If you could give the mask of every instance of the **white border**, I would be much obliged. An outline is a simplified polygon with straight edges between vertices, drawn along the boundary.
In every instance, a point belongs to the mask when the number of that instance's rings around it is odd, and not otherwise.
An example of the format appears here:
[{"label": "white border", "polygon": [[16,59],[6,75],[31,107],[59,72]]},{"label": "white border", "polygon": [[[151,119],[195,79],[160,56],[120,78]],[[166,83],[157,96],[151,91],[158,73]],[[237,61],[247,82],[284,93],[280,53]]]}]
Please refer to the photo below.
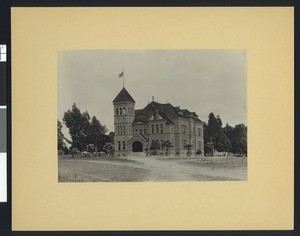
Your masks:
[{"label": "white border", "polygon": [[7,154],[5,153],[0,153],[0,202],[7,202]]}]

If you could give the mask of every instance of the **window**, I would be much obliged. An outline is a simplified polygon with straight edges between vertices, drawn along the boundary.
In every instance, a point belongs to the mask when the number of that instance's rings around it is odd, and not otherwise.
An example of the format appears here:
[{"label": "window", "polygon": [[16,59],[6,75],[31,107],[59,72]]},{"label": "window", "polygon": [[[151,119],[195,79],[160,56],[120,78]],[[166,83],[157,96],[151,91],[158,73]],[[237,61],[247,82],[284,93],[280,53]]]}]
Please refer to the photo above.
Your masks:
[{"label": "window", "polygon": [[118,111],[120,110],[117,108],[116,109],[116,115],[120,114],[119,113]]},{"label": "window", "polygon": [[202,142],[200,141],[198,141],[198,149],[201,150],[202,146]]},{"label": "window", "polygon": [[122,142],[123,146],[123,150],[125,150],[125,141]]},{"label": "window", "polygon": [[146,129],[143,129],[144,134],[146,134]]},{"label": "window", "polygon": [[122,115],[122,108],[120,108],[120,115]]},{"label": "window", "polygon": [[154,134],[154,125],[151,125],[152,130],[152,134]]},{"label": "window", "polygon": [[119,136],[120,133],[119,126],[117,126],[117,133]]},{"label": "window", "polygon": [[160,125],[156,124],[156,133],[159,133],[159,126]]},{"label": "window", "polygon": [[187,129],[186,125],[182,125],[182,133],[185,134],[186,134],[187,130]]},{"label": "window", "polygon": [[139,132],[142,133],[142,129],[140,129]]},{"label": "window", "polygon": [[125,126],[123,126],[123,134],[125,135],[126,134],[125,130]]},{"label": "window", "polygon": [[160,132],[163,133],[163,124],[160,124]]},{"label": "window", "polygon": [[182,147],[184,148],[186,144],[186,140],[182,140]]},{"label": "window", "polygon": [[121,150],[121,143],[122,142],[118,141],[118,150]]},{"label": "window", "polygon": [[126,109],[127,108],[123,107],[123,114],[126,114]]},{"label": "window", "polygon": [[198,136],[202,136],[202,129],[200,128],[198,128]]}]

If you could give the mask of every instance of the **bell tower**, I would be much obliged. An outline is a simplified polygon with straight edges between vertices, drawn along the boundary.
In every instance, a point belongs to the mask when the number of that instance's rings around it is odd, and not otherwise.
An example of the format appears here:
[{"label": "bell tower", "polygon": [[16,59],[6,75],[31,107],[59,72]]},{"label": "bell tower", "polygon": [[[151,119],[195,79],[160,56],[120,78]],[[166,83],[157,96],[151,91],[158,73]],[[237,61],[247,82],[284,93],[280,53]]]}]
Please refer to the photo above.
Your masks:
[{"label": "bell tower", "polygon": [[122,89],[113,101],[114,113],[114,130],[115,134],[114,139],[115,155],[116,157],[120,156],[124,156],[130,153],[132,148],[129,142],[133,135],[133,130],[132,125],[135,115],[135,101],[124,87]]}]

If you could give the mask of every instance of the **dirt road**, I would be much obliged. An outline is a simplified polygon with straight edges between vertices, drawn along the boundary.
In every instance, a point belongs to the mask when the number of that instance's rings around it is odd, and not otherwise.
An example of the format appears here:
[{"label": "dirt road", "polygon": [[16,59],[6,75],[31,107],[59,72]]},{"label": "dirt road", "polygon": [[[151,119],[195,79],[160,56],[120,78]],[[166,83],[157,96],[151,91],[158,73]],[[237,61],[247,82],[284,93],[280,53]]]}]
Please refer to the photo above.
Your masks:
[{"label": "dirt road", "polygon": [[[142,153],[135,153],[128,156],[124,157],[124,161],[108,160],[93,160],[85,159],[77,160],[67,159],[59,161],[59,178],[62,182],[67,181],[89,181],[93,178],[93,181],[112,181],[116,182],[123,181],[135,182],[146,181],[164,182],[162,181],[242,181],[247,180],[247,166],[231,167],[233,166],[204,165],[196,158],[183,158],[147,157]],[[76,176],[74,175],[82,176],[76,180]]]}]

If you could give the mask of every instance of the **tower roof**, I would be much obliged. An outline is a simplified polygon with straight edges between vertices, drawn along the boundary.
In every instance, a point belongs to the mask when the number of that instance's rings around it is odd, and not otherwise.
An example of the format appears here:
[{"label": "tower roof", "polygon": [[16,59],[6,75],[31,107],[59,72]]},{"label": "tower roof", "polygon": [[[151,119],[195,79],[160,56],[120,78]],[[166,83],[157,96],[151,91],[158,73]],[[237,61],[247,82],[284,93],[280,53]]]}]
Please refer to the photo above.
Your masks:
[{"label": "tower roof", "polygon": [[123,88],[115,98],[113,101],[113,103],[117,102],[130,101],[135,103],[135,101],[131,96],[127,90],[123,87]]}]

